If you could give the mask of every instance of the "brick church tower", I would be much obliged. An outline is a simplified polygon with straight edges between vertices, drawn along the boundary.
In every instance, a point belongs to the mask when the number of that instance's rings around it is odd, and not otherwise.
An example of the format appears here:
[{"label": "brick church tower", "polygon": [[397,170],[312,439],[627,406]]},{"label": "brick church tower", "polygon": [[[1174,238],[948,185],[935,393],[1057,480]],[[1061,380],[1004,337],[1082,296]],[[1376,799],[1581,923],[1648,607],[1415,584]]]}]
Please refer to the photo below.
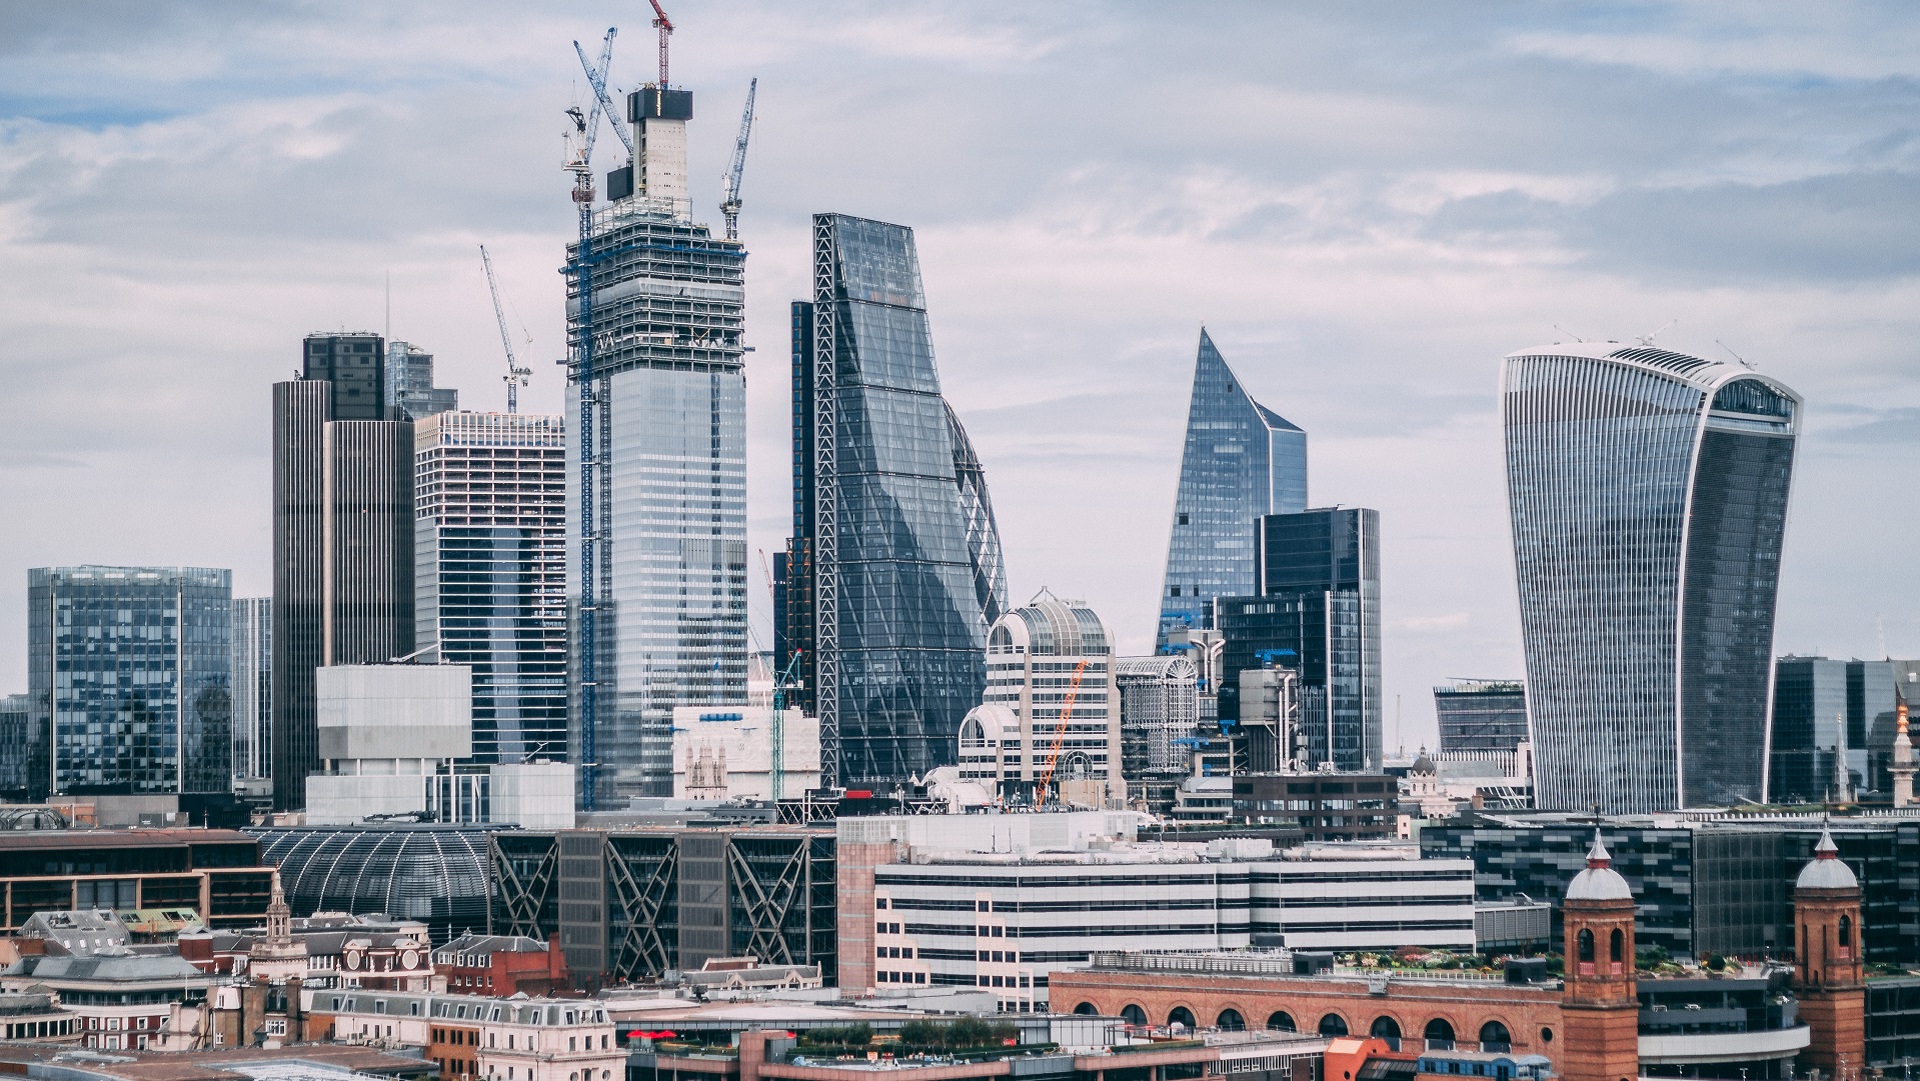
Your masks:
[{"label": "brick church tower", "polygon": [[1586,866],[1569,884],[1562,909],[1566,951],[1561,1046],[1555,1058],[1561,1081],[1632,1081],[1639,1077],[1638,1012],[1634,935],[1635,904],[1627,881],[1611,867],[1611,860],[1596,831]]},{"label": "brick church tower", "polygon": [[1797,938],[1795,949],[1795,979],[1800,1018],[1809,1026],[1810,1043],[1799,1059],[1802,1069],[1817,1069],[1825,1077],[1853,1081],[1863,1075],[1865,994],[1860,888],[1855,874],[1838,856],[1837,844],[1824,829],[1813,858],[1799,873],[1793,899]]}]

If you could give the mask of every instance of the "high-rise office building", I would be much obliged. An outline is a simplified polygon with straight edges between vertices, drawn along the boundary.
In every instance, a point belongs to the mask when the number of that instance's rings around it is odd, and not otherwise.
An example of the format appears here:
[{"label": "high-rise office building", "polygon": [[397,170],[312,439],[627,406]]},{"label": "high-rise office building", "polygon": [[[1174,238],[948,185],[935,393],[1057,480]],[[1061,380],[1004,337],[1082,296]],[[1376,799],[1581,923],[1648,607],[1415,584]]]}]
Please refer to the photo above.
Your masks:
[{"label": "high-rise office building", "polygon": [[36,724],[36,711],[31,708],[32,696],[23,693],[0,696],[0,797],[19,802],[46,799],[50,771],[43,765],[48,759],[44,726]]},{"label": "high-rise office building", "polygon": [[230,742],[235,778],[266,778],[271,776],[272,597],[235,598],[232,603],[231,663],[232,693],[232,724]]},{"label": "high-rise office building", "polygon": [[1261,517],[1256,529],[1258,596],[1218,598],[1215,619],[1224,639],[1218,710],[1223,722],[1238,720],[1239,672],[1272,663],[1298,670],[1298,717],[1309,765],[1331,764],[1340,771],[1378,770],[1383,752],[1379,528],[1377,510],[1354,508],[1333,508]]},{"label": "high-rise office building", "polygon": [[[594,710],[569,710],[570,741],[596,807],[635,797],[672,795],[672,710],[679,705],[744,704],[747,675],[745,401],[742,333],[745,247],[693,222],[687,193],[686,124],[692,114],[692,92],[649,85],[627,99],[637,153],[634,164],[609,176],[610,205],[595,212],[584,260],[578,243],[569,246],[568,307],[570,350],[566,430],[579,436],[582,407],[590,410],[592,438]],[[568,439],[568,586],[579,598],[581,438]],[[582,311],[582,283],[590,284],[593,303]],[[569,671],[576,700],[581,691],[577,664]],[[589,361],[593,375],[583,388],[580,375]]]},{"label": "high-rise office building", "polygon": [[[1102,619],[1079,601],[1064,601],[1045,593],[997,620],[988,634],[985,687],[980,711],[960,726],[961,753],[995,742],[999,791],[1005,798],[1032,799],[1041,781],[1049,783],[1051,803],[1117,807],[1126,799],[1127,783],[1123,776],[1122,717],[1113,647]],[[1001,716],[999,731],[989,731],[978,717]]]},{"label": "high-rise office building", "polygon": [[306,775],[319,769],[313,671],[320,666],[385,662],[414,654],[413,443],[411,425],[386,395],[385,348],[377,334],[312,335],[303,342],[303,378],[274,385],[274,558],[271,757],[275,808],[287,810],[303,808]]},{"label": "high-rise office building", "polygon": [[1211,627],[1213,598],[1256,594],[1255,520],[1269,514],[1305,511],[1307,498],[1306,432],[1254,400],[1203,330],[1200,337],[1156,639],[1156,652],[1166,648],[1172,631]]},{"label": "high-rise office building", "polygon": [[1777,803],[1826,801],[1864,792],[1890,792],[1889,758],[1895,733],[1898,695],[1905,691],[1911,704],[1920,694],[1915,694],[1914,662],[1893,660],[1871,661],[1788,655],[1776,659],[1769,739],[1770,760],[1768,800]]},{"label": "high-rise office building", "polygon": [[1508,355],[1500,394],[1508,487],[1540,808],[1639,813],[1763,798],[1779,558],[1798,429],[1799,395],[1750,369],[1645,346],[1577,342]]},{"label": "high-rise office building", "polygon": [[1514,751],[1520,743],[1528,741],[1525,683],[1514,680],[1462,680],[1434,686],[1434,694],[1440,752]]},{"label": "high-rise office building", "polygon": [[423,648],[436,642],[439,661],[472,669],[472,763],[508,765],[539,759],[566,760],[566,442],[561,416],[443,411],[415,420],[416,642]]},{"label": "high-rise office building", "polygon": [[793,305],[794,379],[794,526],[785,603],[788,646],[801,652],[802,702],[820,718],[824,783],[902,782],[955,759],[954,738],[967,711],[981,701],[988,613],[1007,607],[998,536],[977,455],[941,394],[913,234],[906,227],[835,214],[814,217],[815,265],[814,300]]},{"label": "high-rise office building", "polygon": [[79,566],[32,569],[29,573],[29,682],[32,701],[45,704],[50,758],[33,766],[48,772],[50,793],[64,795],[225,794],[232,788],[229,747],[231,703],[230,663],[231,571],[195,568]]},{"label": "high-rise office building", "polygon": [[405,419],[418,420],[426,416],[458,409],[458,389],[435,387],[433,356],[411,343],[396,340],[387,343],[385,378],[387,382],[388,400],[398,405]]}]

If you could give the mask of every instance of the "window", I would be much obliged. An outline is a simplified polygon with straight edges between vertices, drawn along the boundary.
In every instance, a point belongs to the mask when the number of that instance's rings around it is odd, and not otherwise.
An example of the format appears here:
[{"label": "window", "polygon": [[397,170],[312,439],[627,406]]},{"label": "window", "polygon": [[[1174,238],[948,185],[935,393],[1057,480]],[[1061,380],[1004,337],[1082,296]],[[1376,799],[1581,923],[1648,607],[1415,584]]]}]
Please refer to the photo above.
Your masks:
[{"label": "window", "polygon": [[1595,959],[1595,942],[1593,933],[1590,929],[1582,928],[1579,933],[1577,939],[1578,961],[1585,964],[1592,964]]},{"label": "window", "polygon": [[1610,935],[1610,959],[1616,966],[1623,962],[1624,936],[1622,930],[1615,928]]},{"label": "window", "polygon": [[1483,1046],[1482,1051],[1490,1049],[1483,1045],[1491,1044],[1501,1045],[1503,1049],[1511,1044],[1511,1035],[1509,1029],[1501,1022],[1497,1020],[1490,1020],[1481,1026],[1479,1034],[1479,1039]]}]

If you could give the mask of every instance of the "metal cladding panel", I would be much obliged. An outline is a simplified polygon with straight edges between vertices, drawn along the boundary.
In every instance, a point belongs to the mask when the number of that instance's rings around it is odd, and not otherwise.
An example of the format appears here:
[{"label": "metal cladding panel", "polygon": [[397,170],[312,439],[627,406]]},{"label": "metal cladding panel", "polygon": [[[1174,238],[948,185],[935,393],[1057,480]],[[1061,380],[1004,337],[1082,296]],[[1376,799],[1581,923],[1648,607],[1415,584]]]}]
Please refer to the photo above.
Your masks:
[{"label": "metal cladding panel", "polygon": [[634,167],[629,165],[611,171],[607,174],[606,183],[607,197],[609,201],[615,201],[631,197],[634,192]]},{"label": "metal cladding panel", "polygon": [[693,95],[691,91],[646,87],[629,93],[629,122],[637,122],[648,119],[691,120],[693,116]]}]

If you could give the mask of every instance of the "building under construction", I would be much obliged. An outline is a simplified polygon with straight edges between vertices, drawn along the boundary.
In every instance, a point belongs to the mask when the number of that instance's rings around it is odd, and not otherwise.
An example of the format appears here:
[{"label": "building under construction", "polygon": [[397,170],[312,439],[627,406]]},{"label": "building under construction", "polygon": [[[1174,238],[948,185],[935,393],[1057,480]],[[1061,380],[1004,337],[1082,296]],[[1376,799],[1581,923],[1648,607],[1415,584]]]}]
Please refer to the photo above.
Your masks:
[{"label": "building under construction", "polygon": [[[661,78],[626,97],[624,116],[609,116],[633,157],[606,176],[607,205],[594,208],[589,139],[602,111],[576,116],[586,149],[573,155],[583,235],[568,251],[569,392],[569,578],[576,629],[569,720],[572,759],[580,763],[585,808],[623,804],[628,797],[671,794],[671,712],[676,705],[743,704],[747,672],[745,410],[742,333],[744,247],[692,221],[685,130],[693,114],[693,93],[666,84],[663,17]],[[605,105],[605,51],[599,70],[587,69]]]}]

